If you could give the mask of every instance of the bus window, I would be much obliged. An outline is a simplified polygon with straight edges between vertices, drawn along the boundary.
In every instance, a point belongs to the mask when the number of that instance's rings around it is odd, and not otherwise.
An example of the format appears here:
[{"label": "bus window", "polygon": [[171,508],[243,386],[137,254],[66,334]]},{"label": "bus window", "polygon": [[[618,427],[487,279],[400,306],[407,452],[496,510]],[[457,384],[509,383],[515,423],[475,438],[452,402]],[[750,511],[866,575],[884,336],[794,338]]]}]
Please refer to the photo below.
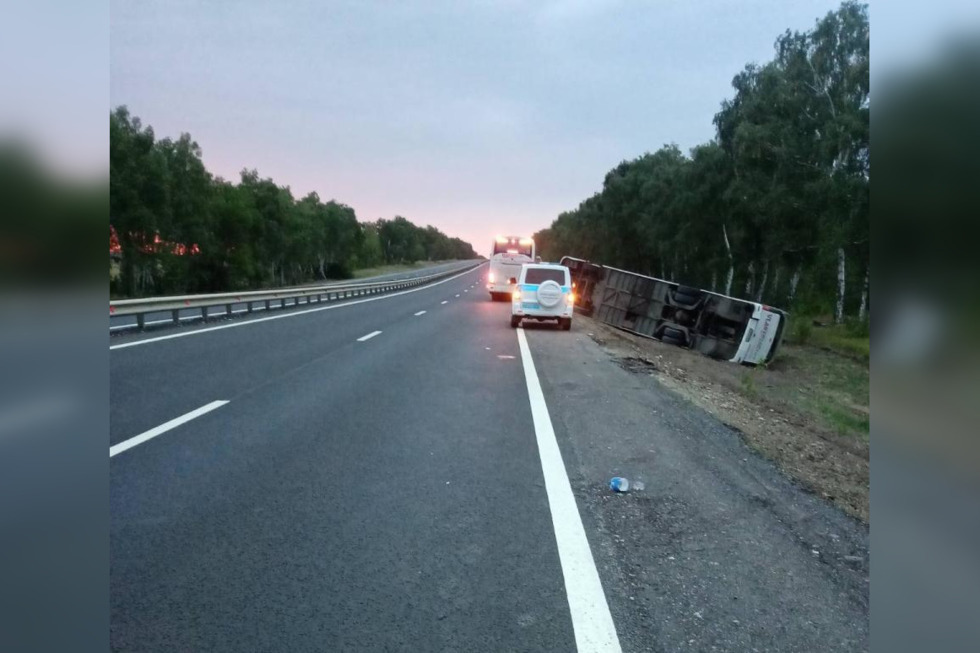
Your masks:
[{"label": "bus window", "polygon": [[530,257],[534,257],[534,246],[533,241],[529,241],[525,239],[520,240],[512,238],[513,239],[495,240],[492,255],[501,254],[520,255]]}]

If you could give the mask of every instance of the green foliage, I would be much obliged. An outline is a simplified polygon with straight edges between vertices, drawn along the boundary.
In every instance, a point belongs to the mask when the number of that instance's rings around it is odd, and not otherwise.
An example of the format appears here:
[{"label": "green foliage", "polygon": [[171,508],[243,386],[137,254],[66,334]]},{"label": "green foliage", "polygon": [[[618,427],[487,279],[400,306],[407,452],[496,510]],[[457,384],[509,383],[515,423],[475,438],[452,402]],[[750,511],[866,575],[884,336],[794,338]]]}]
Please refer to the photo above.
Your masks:
[{"label": "green foliage", "polygon": [[804,345],[809,343],[811,339],[813,329],[811,320],[808,318],[794,316],[790,318],[790,326],[787,340],[793,344]]},{"label": "green foliage", "polygon": [[[788,330],[785,337],[787,343],[800,346],[809,345],[829,351],[866,363],[870,360],[870,336],[868,323],[850,317],[843,325],[834,325],[826,324],[826,318],[817,319],[809,315],[800,315],[794,314],[790,319]],[[826,326],[814,326],[815,321]]]},{"label": "green foliage", "polygon": [[403,262],[477,258],[474,248],[457,238],[451,238],[432,226],[421,228],[401,217],[375,223],[359,223],[353,208],[332,200],[324,202],[313,192],[297,200],[289,189],[259,175],[256,170],[243,169],[238,185],[212,176],[203,165],[200,147],[185,133],[176,140],[156,140],[154,132],[122,106],[110,113],[110,228],[119,240],[119,276],[110,281],[112,295],[121,296],[227,291],[273,285],[290,285],[314,280],[350,278],[356,268]]},{"label": "green foliage", "polygon": [[550,227],[535,234],[543,258],[553,260],[569,255],[797,310],[832,313],[838,293],[838,250],[845,252],[845,308],[856,314],[869,261],[869,34],[867,6],[847,1],[805,33],[787,31],[776,40],[774,60],[761,66],[750,64],[733,78],[734,98],[724,101],[715,119],[716,139],[693,148],[687,156],[673,144],[618,165],[606,175],[601,191],[572,210],[560,214]]},{"label": "green foliage", "polygon": [[814,329],[811,344],[866,363],[870,361],[870,339],[868,335],[854,335],[846,325],[836,325]]},{"label": "green foliage", "polygon": [[741,374],[740,381],[740,388],[743,394],[747,397],[753,399],[757,398],[758,394],[756,379],[757,372],[753,369],[748,369]]},{"label": "green foliage", "polygon": [[822,414],[825,420],[842,436],[854,436],[866,438],[870,429],[870,418],[869,414],[853,410],[832,401],[826,401],[818,404],[817,408]]},{"label": "green foliage", "polygon": [[870,339],[870,323],[866,320],[860,320],[856,318],[849,318],[845,323],[845,331],[850,337]]}]

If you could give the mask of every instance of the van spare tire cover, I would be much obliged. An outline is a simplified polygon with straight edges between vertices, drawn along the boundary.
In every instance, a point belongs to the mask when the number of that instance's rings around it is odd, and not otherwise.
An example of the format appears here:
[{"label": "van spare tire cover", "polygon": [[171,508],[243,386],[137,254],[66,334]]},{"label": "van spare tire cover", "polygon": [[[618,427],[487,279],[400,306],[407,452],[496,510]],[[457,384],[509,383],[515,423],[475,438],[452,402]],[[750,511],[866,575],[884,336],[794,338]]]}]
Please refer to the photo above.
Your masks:
[{"label": "van spare tire cover", "polygon": [[548,280],[540,284],[537,293],[538,302],[544,307],[551,308],[555,306],[560,302],[562,295],[561,287],[554,280]]}]

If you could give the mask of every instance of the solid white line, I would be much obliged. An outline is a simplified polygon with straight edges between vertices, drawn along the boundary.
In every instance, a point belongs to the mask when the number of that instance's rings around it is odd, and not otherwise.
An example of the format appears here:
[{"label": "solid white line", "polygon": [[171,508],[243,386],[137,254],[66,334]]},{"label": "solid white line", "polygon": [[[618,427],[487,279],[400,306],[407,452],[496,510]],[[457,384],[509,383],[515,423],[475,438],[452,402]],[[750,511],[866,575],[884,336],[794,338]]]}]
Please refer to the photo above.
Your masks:
[{"label": "solid white line", "polygon": [[382,331],[375,331],[361,337],[356,340],[359,342],[363,342],[368,340],[382,333]]},{"label": "solid white line", "polygon": [[427,312],[424,310],[417,312],[413,315],[416,316],[420,316],[425,314]]},{"label": "solid white line", "polygon": [[478,270],[480,266],[445,279],[421,286],[393,293],[375,296],[348,302],[275,315],[203,328],[123,343],[109,346],[109,351],[178,338],[196,335],[220,330],[245,326],[273,320],[283,319],[301,315],[347,307],[368,302],[378,301],[410,293],[417,292],[442,284]]},{"label": "solid white line", "polygon": [[448,300],[445,300],[440,303],[443,305],[444,305],[448,303]]},{"label": "solid white line", "polygon": [[578,652],[621,652],[621,647],[570,484],[544,397],[523,329],[518,328],[517,332],[539,453],[564,580]]},{"label": "solid white line", "polygon": [[172,429],[229,403],[227,400],[218,400],[201,407],[147,431],[141,434],[110,447],[109,452],[110,458],[160,435]]}]

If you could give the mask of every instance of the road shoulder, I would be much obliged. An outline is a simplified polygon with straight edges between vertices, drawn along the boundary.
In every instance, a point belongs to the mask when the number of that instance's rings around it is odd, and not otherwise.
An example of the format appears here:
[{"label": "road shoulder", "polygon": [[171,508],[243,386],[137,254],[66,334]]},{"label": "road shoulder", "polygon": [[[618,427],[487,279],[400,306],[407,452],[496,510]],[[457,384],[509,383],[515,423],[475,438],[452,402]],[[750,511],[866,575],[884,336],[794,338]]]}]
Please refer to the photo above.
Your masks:
[{"label": "road shoulder", "polygon": [[[527,330],[558,439],[624,650],[849,650],[865,650],[868,644],[868,528],[787,478],[772,463],[750,450],[735,431],[649,376],[629,372],[583,331],[579,320],[570,334],[545,328]],[[645,490],[617,496],[608,490],[609,477],[617,475],[645,481]]]}]

